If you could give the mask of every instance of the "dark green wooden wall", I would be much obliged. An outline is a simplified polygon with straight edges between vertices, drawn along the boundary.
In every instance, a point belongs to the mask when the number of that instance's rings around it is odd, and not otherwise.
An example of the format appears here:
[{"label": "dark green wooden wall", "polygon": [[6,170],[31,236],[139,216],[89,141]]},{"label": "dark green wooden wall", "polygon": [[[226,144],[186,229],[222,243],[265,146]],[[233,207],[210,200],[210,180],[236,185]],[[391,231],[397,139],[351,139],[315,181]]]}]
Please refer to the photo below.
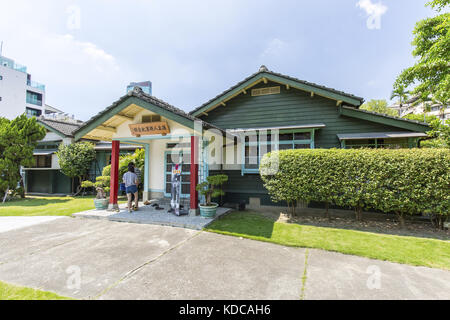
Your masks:
[{"label": "dark green wooden wall", "polygon": [[[281,94],[253,97],[251,95],[251,90],[248,90],[246,95],[242,94],[227,102],[225,107],[221,106],[209,112],[207,116],[200,116],[204,120],[225,129],[240,128],[253,128],[324,123],[326,127],[316,131],[315,142],[315,148],[341,148],[337,134],[350,133],[381,132],[396,132],[407,131],[403,129],[348,117],[341,116],[335,101],[315,95],[313,98],[310,93],[291,88],[287,90],[285,86],[281,86]],[[271,202],[266,190],[263,185],[259,174],[247,174],[242,176],[240,170],[228,170],[226,171],[210,171],[211,175],[222,173],[229,175],[229,182],[224,186],[226,193],[224,201],[236,203],[243,201],[248,203],[250,197],[260,197],[262,205],[278,205]],[[280,86],[280,84],[270,82],[266,84],[260,83],[254,88]]]},{"label": "dark green wooden wall", "polygon": [[29,193],[36,193],[59,194],[70,194],[72,185],[71,179],[66,176],[59,171],[61,170],[27,170],[26,177],[26,191]]},{"label": "dark green wooden wall", "polygon": [[[339,111],[335,101],[318,96],[311,97],[310,93],[291,88],[287,90],[285,86],[281,86],[281,94],[253,97],[249,89],[246,95],[242,94],[227,102],[225,107],[221,106],[209,112],[207,116],[200,116],[204,120],[225,129],[234,128],[244,128],[267,127],[310,124],[324,123],[327,127],[316,131],[315,148],[340,148],[340,144],[336,134],[344,133],[384,132],[389,131],[401,132],[407,130],[339,115]],[[255,88],[281,85],[269,82],[268,84],[259,83]]]}]

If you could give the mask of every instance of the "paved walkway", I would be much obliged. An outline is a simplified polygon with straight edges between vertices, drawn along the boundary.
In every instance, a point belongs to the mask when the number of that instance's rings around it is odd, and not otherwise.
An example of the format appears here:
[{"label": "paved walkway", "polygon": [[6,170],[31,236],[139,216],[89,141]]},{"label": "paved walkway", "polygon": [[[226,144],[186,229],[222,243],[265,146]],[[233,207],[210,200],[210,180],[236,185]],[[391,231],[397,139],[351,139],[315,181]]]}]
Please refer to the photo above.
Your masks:
[{"label": "paved walkway", "polygon": [[149,224],[185,228],[196,230],[201,230],[205,228],[214,221],[231,211],[231,209],[218,207],[215,218],[206,218],[199,216],[195,216],[193,217],[188,215],[178,216],[168,212],[170,208],[170,204],[166,202],[160,202],[160,207],[164,210],[157,210],[150,205],[146,206],[141,203],[138,211],[130,213],[126,210],[127,204],[120,204],[120,212],[116,213],[105,210],[91,210],[73,214],[73,217],[93,219],[100,219],[118,222],[122,222],[144,224]]},{"label": "paved walkway", "polygon": [[0,217],[0,233],[31,226],[34,225],[55,220],[62,217],[40,216],[27,217],[13,216],[8,216],[6,217]]},{"label": "paved walkway", "polygon": [[120,223],[101,220],[63,218],[43,223],[26,228],[0,233],[0,280],[15,284],[38,288],[81,299],[311,299],[450,299],[450,272],[444,270],[415,267],[316,250],[284,247],[272,244],[192,230],[161,226]]}]

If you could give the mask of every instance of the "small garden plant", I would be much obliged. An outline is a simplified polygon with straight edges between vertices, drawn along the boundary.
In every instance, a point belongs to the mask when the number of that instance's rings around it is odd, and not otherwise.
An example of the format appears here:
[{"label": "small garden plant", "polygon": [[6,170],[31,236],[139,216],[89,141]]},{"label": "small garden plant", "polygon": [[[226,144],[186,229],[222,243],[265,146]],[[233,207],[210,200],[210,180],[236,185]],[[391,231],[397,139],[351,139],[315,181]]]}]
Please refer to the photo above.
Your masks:
[{"label": "small garden plant", "polygon": [[109,184],[110,184],[109,177],[103,176],[101,176],[96,178],[96,182],[88,181],[83,181],[81,185],[82,188],[95,188],[97,194],[96,198],[99,199],[106,199],[108,193],[110,189]]},{"label": "small garden plant", "polygon": [[220,187],[229,180],[227,175],[216,175],[207,177],[207,181],[204,182],[197,185],[196,190],[201,194],[205,196],[206,200],[205,206],[214,206],[212,202],[212,198],[214,198],[225,195],[225,192]]}]

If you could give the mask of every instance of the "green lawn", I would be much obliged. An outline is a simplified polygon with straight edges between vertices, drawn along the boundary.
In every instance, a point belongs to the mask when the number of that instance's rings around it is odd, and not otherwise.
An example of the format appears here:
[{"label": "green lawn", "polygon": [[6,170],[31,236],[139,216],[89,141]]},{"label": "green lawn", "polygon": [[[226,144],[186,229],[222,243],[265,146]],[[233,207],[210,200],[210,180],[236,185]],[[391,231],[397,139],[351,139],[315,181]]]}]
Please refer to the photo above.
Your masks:
[{"label": "green lawn", "polygon": [[5,283],[0,281],[0,300],[67,300],[71,298],[69,298],[60,296],[54,293],[23,287],[13,285]]},{"label": "green lawn", "polygon": [[382,260],[418,266],[423,266],[450,270],[450,242],[432,239],[389,235],[357,231],[309,226],[276,222],[255,213],[235,212],[211,224],[206,230],[211,232],[263,241],[289,246],[321,249]]},{"label": "green lawn", "polygon": [[94,209],[93,197],[28,197],[25,199],[19,199],[10,201],[0,205],[0,216],[70,216],[71,214],[88,210]]}]

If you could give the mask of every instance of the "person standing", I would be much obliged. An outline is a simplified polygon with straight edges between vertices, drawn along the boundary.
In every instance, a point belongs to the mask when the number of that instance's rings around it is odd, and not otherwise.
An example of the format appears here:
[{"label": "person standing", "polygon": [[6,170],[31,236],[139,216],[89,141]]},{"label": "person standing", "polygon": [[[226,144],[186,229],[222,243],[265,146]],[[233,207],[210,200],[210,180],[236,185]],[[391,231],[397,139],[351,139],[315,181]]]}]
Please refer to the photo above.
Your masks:
[{"label": "person standing", "polygon": [[[142,189],[142,178],[141,180],[142,175],[141,170],[132,162],[129,164],[132,165],[134,169],[134,172],[138,178],[138,183],[137,188],[138,186],[138,197],[139,195],[139,194]],[[136,201],[134,195],[132,196],[133,200]]]},{"label": "person standing", "polygon": [[[124,174],[123,179],[123,183],[125,183],[126,192],[128,201],[128,210],[130,214],[133,210],[138,210],[138,188],[139,180],[137,176],[134,171],[134,167],[132,163],[131,162],[128,166],[128,172]],[[136,206],[132,207],[132,195],[134,195],[135,205]]]}]

